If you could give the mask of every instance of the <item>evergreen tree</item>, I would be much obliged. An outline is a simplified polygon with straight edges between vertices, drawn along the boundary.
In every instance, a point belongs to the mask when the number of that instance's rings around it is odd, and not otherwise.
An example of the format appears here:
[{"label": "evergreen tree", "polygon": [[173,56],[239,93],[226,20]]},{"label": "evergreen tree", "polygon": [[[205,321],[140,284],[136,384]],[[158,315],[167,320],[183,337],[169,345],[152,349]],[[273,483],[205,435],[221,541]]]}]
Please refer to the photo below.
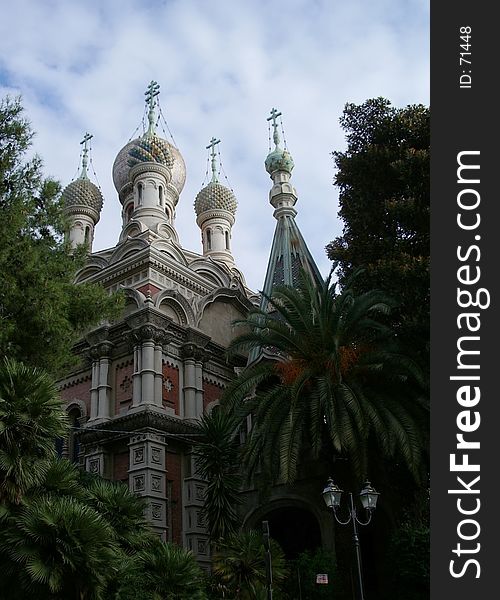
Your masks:
[{"label": "evergreen tree", "polygon": [[332,153],[337,170],[334,182],[339,188],[340,216],[344,224],[343,234],[326,246],[329,258],[338,264],[340,284],[344,285],[355,269],[363,265],[366,274],[355,282],[355,291],[362,292],[372,289],[382,289],[398,301],[399,305],[393,313],[393,321],[399,336],[427,362],[428,356],[429,330],[429,180],[430,110],[420,104],[398,109],[393,107],[387,99],[370,99],[361,105],[347,104],[340,122],[346,133],[347,150]]},{"label": "evergreen tree", "polygon": [[9,356],[32,366],[43,367],[54,375],[71,360],[71,347],[78,337],[89,327],[117,314],[122,304],[121,295],[110,296],[99,286],[92,284],[74,285],[74,276],[85,260],[84,248],[72,254],[62,238],[65,227],[60,198],[60,184],[43,176],[41,158],[26,159],[34,135],[24,115],[20,100],[7,98],[0,102],[0,207],[2,217],[0,221],[0,357]]}]

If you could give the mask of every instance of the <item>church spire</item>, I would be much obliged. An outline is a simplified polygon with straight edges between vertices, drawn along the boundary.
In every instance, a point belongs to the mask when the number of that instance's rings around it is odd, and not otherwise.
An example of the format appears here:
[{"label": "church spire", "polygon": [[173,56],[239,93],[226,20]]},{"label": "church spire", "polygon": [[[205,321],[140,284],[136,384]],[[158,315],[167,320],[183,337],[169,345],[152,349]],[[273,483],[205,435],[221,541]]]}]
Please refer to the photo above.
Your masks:
[{"label": "church spire", "polygon": [[[274,209],[273,215],[277,220],[263,291],[266,296],[271,296],[273,289],[276,285],[284,285],[293,286],[297,285],[300,270],[303,269],[319,282],[322,277],[294,219],[298,211],[294,208],[298,198],[296,191],[290,182],[292,169],[294,165],[292,157],[287,150],[281,148],[276,119],[282,114],[273,107],[270,117],[266,120],[271,121],[274,130],[273,137],[275,148],[266,158],[265,165],[273,183],[269,196],[269,200]],[[267,300],[263,297],[261,303],[261,308],[267,307]]]}]

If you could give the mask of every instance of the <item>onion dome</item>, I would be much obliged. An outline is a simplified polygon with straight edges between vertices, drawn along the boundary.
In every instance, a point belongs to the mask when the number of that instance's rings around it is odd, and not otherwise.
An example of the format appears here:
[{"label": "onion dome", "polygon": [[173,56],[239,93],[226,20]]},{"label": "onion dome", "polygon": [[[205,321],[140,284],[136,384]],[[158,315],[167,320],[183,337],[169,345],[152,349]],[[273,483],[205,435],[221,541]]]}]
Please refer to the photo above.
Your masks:
[{"label": "onion dome", "polygon": [[206,148],[211,151],[211,159],[212,177],[210,182],[197,194],[194,205],[195,211],[198,217],[204,212],[214,210],[224,210],[230,212],[234,217],[237,207],[237,202],[233,192],[228,188],[218,182],[215,147],[221,142],[212,136],[210,143]]},{"label": "onion dome", "polygon": [[84,145],[82,153],[82,166],[80,174],[78,178],[66,186],[62,193],[61,197],[64,209],[68,212],[73,213],[84,213],[90,209],[95,210],[94,221],[98,222],[100,212],[103,206],[103,197],[100,190],[94,183],[90,181],[87,175],[88,159],[89,149],[87,145],[90,140],[93,136],[87,132],[81,144]]},{"label": "onion dome", "polygon": [[294,162],[292,157],[288,151],[278,148],[269,153],[265,161],[265,165],[266,171],[270,174],[277,170],[289,172],[290,174],[294,167]]},{"label": "onion dome", "polygon": [[74,212],[74,209],[90,208],[98,213],[102,210],[103,204],[103,197],[98,187],[88,179],[80,177],[66,186],[62,194],[62,200],[64,208],[69,211]]},{"label": "onion dome", "polygon": [[147,134],[131,141],[122,148],[115,159],[113,167],[113,180],[115,187],[119,194],[130,181],[130,170],[139,163],[157,163],[167,168],[171,174],[171,184],[179,195],[184,187],[186,176],[186,169],[184,160],[178,149],[166,140],[154,134]]},{"label": "onion dome", "polygon": [[169,183],[173,188],[178,198],[184,186],[186,177],[186,168],[182,155],[176,147],[166,140],[158,136],[155,131],[155,113],[156,97],[159,93],[159,85],[153,80],[149,85],[145,95],[149,110],[148,114],[149,126],[147,131],[144,135],[129,142],[119,152],[114,162],[113,169],[113,181],[121,200],[123,191],[127,185],[131,183],[130,170],[140,164],[156,164],[165,167],[170,175]]},{"label": "onion dome", "polygon": [[237,201],[233,192],[228,188],[216,181],[210,181],[197,195],[194,205],[197,216],[207,211],[214,210],[224,210],[229,212],[234,215],[237,208]]},{"label": "onion dome", "polygon": [[274,107],[271,111],[271,115],[266,121],[272,121],[273,133],[273,139],[275,146],[274,150],[269,153],[265,161],[265,165],[266,171],[270,174],[276,171],[284,171],[290,174],[294,166],[294,162],[290,154],[287,150],[280,147],[280,140],[278,130],[277,118],[281,116],[281,112],[278,112]]}]

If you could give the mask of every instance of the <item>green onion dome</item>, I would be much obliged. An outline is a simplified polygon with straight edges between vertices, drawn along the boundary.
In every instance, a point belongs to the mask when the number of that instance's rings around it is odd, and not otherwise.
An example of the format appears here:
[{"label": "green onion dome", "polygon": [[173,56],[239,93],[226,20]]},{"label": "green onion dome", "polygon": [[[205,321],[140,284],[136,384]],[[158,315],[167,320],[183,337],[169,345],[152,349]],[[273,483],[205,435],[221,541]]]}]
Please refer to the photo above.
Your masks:
[{"label": "green onion dome", "polygon": [[268,173],[271,174],[274,172],[279,170],[284,171],[291,173],[294,167],[294,162],[291,156],[287,150],[283,150],[279,148],[277,148],[269,153],[265,161],[265,167]]}]

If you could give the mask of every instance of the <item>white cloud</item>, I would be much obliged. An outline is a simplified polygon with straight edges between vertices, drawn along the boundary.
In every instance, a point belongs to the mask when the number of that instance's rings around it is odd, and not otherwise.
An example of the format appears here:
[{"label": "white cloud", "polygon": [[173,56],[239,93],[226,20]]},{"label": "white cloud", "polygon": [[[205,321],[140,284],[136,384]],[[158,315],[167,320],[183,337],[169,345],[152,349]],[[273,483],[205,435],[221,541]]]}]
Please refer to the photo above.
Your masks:
[{"label": "white cloud", "polygon": [[21,92],[37,135],[34,146],[45,160],[46,171],[67,184],[77,171],[80,139],[86,130],[93,132],[93,163],[106,200],[96,232],[95,250],[115,245],[121,226],[120,205],[110,177],[114,158],[142,119],[144,90],[151,78],[161,83],[161,101],[167,120],[187,164],[188,179],[179,203],[176,226],[184,247],[200,251],[200,234],[195,222],[193,202],[206,173],[206,145],[213,134],[220,138],[224,168],[240,203],[233,233],[233,252],[251,287],[261,289],[274,228],[272,208],[268,203],[269,178],[263,166],[268,146],[267,116],[272,105],[282,110],[287,142],[296,164],[292,180],[299,194],[297,222],[323,274],[330,268],[323,247],[342,230],[337,216],[337,194],[332,185],[334,172],[330,151],[344,147],[344,137],[338,123],[344,104],[382,95],[397,105],[429,101],[429,15],[427,0],[392,0],[337,2],[330,0],[245,1],[235,0],[117,1],[22,0],[9,5],[9,17],[0,24],[0,92]]}]

